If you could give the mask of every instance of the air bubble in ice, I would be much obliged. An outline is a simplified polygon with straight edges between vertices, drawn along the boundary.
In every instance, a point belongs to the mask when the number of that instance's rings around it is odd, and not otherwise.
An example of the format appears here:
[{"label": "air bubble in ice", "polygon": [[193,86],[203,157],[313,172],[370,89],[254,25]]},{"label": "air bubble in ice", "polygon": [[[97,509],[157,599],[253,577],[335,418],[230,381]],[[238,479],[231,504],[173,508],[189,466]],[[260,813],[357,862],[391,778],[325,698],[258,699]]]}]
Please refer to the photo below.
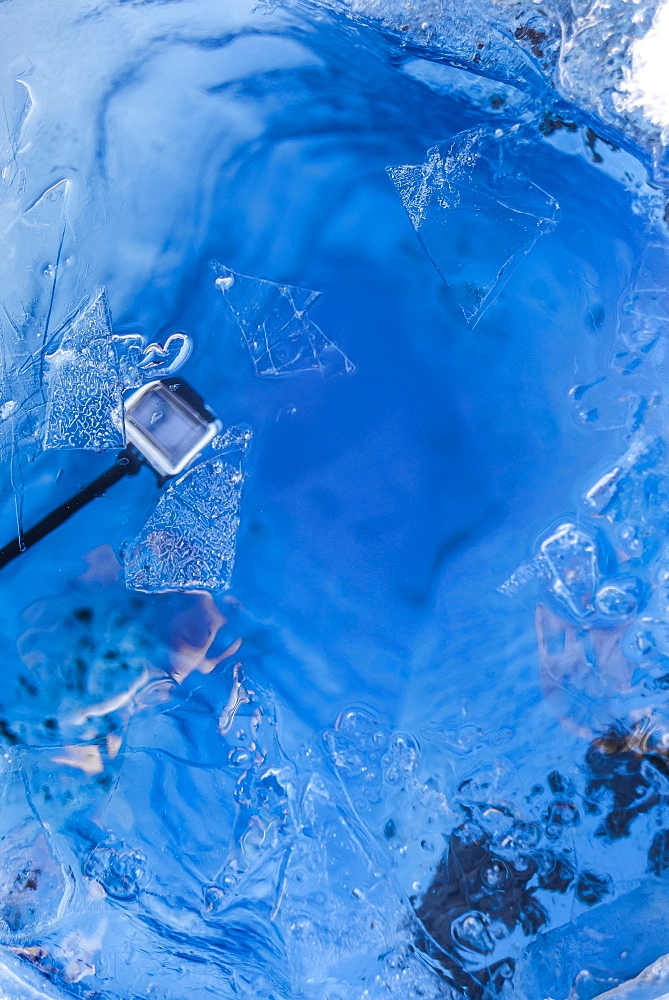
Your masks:
[{"label": "air bubble in ice", "polygon": [[554,199],[522,173],[520,159],[527,155],[526,142],[516,133],[485,129],[471,129],[431,148],[424,163],[387,168],[411,221],[432,261],[462,309],[469,324],[473,327],[521,262],[542,237],[556,226],[558,206]]},{"label": "air bubble in ice", "polygon": [[307,312],[319,296],[318,292],[239,274],[220,264],[214,262],[215,285],[224,295],[228,306],[238,326],[250,355],[256,375],[277,376],[302,371],[315,370],[326,376],[354,371],[355,367],[337,346],[325,336],[318,326],[309,319]]},{"label": "air bubble in ice", "polygon": [[480,876],[482,884],[485,888],[492,891],[501,889],[507,881],[509,876],[508,870],[505,864],[498,860],[492,860],[481,868]]},{"label": "air bubble in ice", "polygon": [[89,878],[94,879],[102,885],[108,897],[120,901],[130,901],[137,896],[144,879],[146,860],[145,855],[122,842],[113,840],[96,846],[89,856],[84,867],[84,874]]},{"label": "air bubble in ice", "polygon": [[624,577],[604,582],[595,595],[595,604],[598,612],[610,618],[622,619],[630,616],[637,612],[642,591],[641,582],[635,577]]},{"label": "air bubble in ice", "polygon": [[493,953],[495,946],[490,931],[490,919],[483,913],[476,911],[470,911],[452,921],[451,930],[454,940],[463,947],[482,955],[487,955]]}]

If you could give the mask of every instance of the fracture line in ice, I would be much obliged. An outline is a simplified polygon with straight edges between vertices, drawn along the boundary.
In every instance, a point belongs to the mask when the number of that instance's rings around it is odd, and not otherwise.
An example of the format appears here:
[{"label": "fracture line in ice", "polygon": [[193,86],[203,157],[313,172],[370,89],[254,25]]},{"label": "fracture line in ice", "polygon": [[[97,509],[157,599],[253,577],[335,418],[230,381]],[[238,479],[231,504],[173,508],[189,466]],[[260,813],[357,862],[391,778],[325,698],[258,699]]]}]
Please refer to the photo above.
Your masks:
[{"label": "fracture line in ice", "polygon": [[319,296],[318,292],[239,274],[219,263],[213,262],[216,286],[222,292],[239,328],[251,358],[256,374],[260,376],[278,376],[300,371],[317,370],[324,376],[353,372],[355,367],[339,348],[308,318],[307,311]]},{"label": "fracture line in ice", "polygon": [[526,143],[517,132],[479,128],[466,131],[429,149],[424,163],[388,167],[387,171],[399,194],[405,209],[428,255],[453,294],[471,328],[475,325],[523,259],[543,236],[552,231],[557,223],[558,202],[520,172],[519,154]]}]

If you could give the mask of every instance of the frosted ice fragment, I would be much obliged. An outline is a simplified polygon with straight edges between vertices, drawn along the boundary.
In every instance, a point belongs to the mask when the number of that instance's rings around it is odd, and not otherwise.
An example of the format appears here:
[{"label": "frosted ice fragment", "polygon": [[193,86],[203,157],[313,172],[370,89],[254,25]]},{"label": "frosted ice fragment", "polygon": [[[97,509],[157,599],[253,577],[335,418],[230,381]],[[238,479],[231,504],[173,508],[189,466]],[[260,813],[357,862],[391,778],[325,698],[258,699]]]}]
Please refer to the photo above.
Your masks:
[{"label": "frosted ice fragment", "polygon": [[45,381],[46,406],[45,449],[79,449],[99,452],[122,447],[124,443],[122,385],[104,290],[98,290],[94,299],[68,323],[56,350],[46,356]]},{"label": "frosted ice fragment", "polygon": [[325,336],[318,326],[309,319],[307,312],[321,293],[239,274],[220,264],[214,262],[215,284],[223,294],[239,328],[257,374],[261,376],[277,376],[299,371],[316,370],[326,376],[354,371],[355,367],[337,346]]},{"label": "frosted ice fragment", "polygon": [[124,550],[126,584],[130,589],[148,592],[201,589],[216,591],[229,589],[233,569],[243,476],[240,466],[215,457],[200,463],[168,487],[161,495],[143,529]]},{"label": "frosted ice fragment", "polygon": [[519,137],[486,129],[471,129],[431,148],[424,163],[386,168],[427,253],[462,309],[469,325],[473,328],[523,258],[530,252],[540,238],[555,227],[558,204],[553,198],[521,173],[519,153],[525,145]]},{"label": "frosted ice fragment", "polygon": [[594,540],[589,534],[569,522],[559,526],[556,532],[543,541],[540,547],[540,551],[551,574],[551,590],[578,618],[592,614],[594,610],[594,596],[597,586],[598,571],[597,566],[597,549]]}]

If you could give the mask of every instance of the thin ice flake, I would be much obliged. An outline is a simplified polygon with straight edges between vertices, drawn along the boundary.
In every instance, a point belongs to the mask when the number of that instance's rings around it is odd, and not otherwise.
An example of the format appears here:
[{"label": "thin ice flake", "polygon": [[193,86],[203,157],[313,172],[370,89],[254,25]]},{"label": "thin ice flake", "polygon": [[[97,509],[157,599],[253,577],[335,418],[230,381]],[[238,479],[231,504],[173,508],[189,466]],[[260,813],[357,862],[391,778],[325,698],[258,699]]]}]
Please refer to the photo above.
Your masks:
[{"label": "thin ice flake", "polygon": [[533,581],[538,581],[577,618],[584,618],[592,615],[595,609],[594,600],[599,581],[599,552],[595,538],[589,531],[568,522],[562,524],[540,544],[539,549],[532,559],[523,562],[513,574],[497,589],[507,596],[512,596]]},{"label": "thin ice flake", "polygon": [[500,133],[487,129],[472,129],[431,148],[424,163],[386,168],[428,255],[458,302],[470,326],[474,326],[522,260],[542,236],[550,232],[557,223],[557,201],[519,171],[519,153],[524,143],[515,132]]},{"label": "thin ice flake", "polygon": [[99,452],[124,446],[122,381],[119,375],[119,366],[112,333],[105,293],[100,289],[93,300],[68,323],[57,349],[46,357],[45,376],[46,412],[44,449],[79,449]]},{"label": "thin ice flake", "polygon": [[309,319],[307,311],[319,296],[318,292],[239,274],[220,264],[214,262],[215,284],[222,292],[239,328],[251,358],[256,374],[262,376],[277,376],[300,371],[317,370],[324,376],[353,372],[356,368],[337,346],[325,336],[318,326]]},{"label": "thin ice flake", "polygon": [[219,591],[229,588],[233,569],[243,476],[240,464],[225,461],[218,455],[197,465],[165,490],[142,530],[124,551],[126,585],[131,589],[146,592],[158,592],[170,590],[202,590]]}]

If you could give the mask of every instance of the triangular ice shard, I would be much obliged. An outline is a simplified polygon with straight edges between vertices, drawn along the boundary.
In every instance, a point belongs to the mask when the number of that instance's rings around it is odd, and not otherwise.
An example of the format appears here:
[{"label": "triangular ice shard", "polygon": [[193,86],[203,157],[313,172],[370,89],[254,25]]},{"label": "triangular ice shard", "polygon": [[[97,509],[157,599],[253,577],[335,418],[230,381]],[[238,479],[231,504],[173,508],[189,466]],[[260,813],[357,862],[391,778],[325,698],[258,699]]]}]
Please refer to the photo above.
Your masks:
[{"label": "triangular ice shard", "polygon": [[124,551],[126,585],[131,589],[146,592],[159,592],[171,590],[202,590],[219,591],[229,588],[233,569],[243,476],[240,463],[225,461],[219,455],[197,465],[165,490],[142,530]]},{"label": "triangular ice shard", "polygon": [[257,375],[264,376],[277,376],[300,371],[316,370],[325,376],[355,371],[355,367],[337,346],[307,317],[307,311],[319,296],[318,292],[239,274],[218,263],[214,263],[215,284],[223,293],[240,330]]},{"label": "triangular ice shard", "polygon": [[556,226],[557,201],[519,171],[520,149],[527,144],[515,133],[473,128],[431,148],[424,163],[386,168],[426,251],[462,309],[469,325],[474,326],[523,258],[543,236]]},{"label": "triangular ice shard", "polygon": [[57,349],[46,356],[45,377],[46,419],[44,449],[79,449],[99,452],[122,447],[124,443],[123,418],[123,385],[104,290],[99,289],[92,301],[76,314],[66,326]]}]

